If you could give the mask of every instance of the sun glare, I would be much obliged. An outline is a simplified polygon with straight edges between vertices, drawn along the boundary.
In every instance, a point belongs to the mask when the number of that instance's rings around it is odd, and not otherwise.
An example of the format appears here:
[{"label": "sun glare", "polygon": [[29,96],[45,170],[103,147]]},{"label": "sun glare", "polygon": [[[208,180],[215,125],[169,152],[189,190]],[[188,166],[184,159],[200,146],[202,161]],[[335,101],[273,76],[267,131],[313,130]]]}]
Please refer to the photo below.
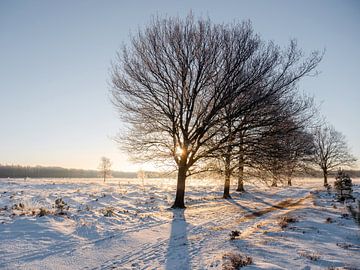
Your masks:
[{"label": "sun glare", "polygon": [[180,157],[181,156],[183,155],[184,151],[180,146],[177,146],[176,149],[176,155]]}]

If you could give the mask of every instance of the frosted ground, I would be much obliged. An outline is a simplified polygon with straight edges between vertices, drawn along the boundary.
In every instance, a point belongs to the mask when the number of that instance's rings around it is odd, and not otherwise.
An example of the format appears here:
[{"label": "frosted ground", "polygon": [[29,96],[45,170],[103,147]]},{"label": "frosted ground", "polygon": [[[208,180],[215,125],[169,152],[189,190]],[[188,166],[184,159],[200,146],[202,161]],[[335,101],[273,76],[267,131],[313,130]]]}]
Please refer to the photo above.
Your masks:
[{"label": "frosted ground", "polygon": [[[229,262],[224,254],[241,254],[252,258],[253,263],[241,269],[360,269],[360,228],[343,204],[335,201],[332,194],[328,194],[321,186],[321,179],[297,179],[292,187],[268,188],[260,184],[248,186],[245,194],[232,193],[233,200],[221,200],[222,181],[192,180],[188,182],[186,197],[187,210],[171,210],[175,189],[175,180],[112,179],[106,184],[96,179],[0,179],[0,269],[222,269]],[[360,179],[356,179],[354,189],[357,197],[360,193]],[[296,222],[281,223],[282,217],[290,217]],[[239,231],[240,235],[231,240],[229,234],[233,231]],[[55,206],[55,200],[60,198],[64,201],[58,201],[58,210]]]}]

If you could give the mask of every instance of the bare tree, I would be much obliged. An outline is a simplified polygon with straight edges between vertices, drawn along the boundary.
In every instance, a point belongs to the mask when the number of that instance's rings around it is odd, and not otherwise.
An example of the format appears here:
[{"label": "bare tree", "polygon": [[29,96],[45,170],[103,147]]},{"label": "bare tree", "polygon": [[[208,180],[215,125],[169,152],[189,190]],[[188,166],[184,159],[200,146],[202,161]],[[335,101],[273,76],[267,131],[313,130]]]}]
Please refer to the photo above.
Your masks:
[{"label": "bare tree", "polygon": [[112,177],[111,176],[111,168],[112,164],[109,158],[103,157],[100,160],[99,168],[99,173],[102,178],[105,183],[106,178]]},{"label": "bare tree", "polygon": [[334,127],[326,124],[323,125],[323,126],[316,129],[314,133],[314,145],[315,149],[314,158],[314,163],[322,169],[324,180],[324,186],[328,185],[327,179],[329,171],[337,167],[342,166],[351,166],[356,160],[354,156],[352,156],[346,142],[345,136],[341,133],[335,130]]},{"label": "bare tree", "polygon": [[[265,113],[259,121],[255,121],[260,123],[259,128],[253,128],[246,131],[245,136],[242,136],[241,141],[244,141],[243,146],[242,166],[248,166],[248,173],[261,179],[270,185],[275,186],[280,182],[287,181],[291,186],[291,179],[293,174],[304,169],[311,159],[313,147],[312,138],[308,131],[316,119],[316,109],[313,104],[313,99],[309,97],[297,94],[294,91],[292,97],[283,98],[278,102],[273,102],[269,108],[264,107]],[[243,175],[243,169],[241,167],[239,175]]]},{"label": "bare tree", "polygon": [[[232,110],[246,106],[250,99],[244,99],[243,95],[237,98],[231,103],[226,105],[223,111],[224,115],[224,121],[222,125],[225,134],[228,141],[216,151],[222,152],[222,160],[224,164],[223,172],[225,177],[224,188],[224,199],[230,197],[230,176],[237,171],[238,185],[238,191],[243,191],[243,180],[244,174],[245,158],[252,155],[256,157],[257,148],[264,147],[258,136],[265,129],[278,125],[278,124],[291,118],[297,122],[296,129],[304,128],[304,123],[308,122],[310,118],[313,105],[311,98],[302,97],[298,93],[297,84],[299,80],[305,76],[309,75],[321,60],[322,56],[317,52],[313,52],[307,59],[303,59],[303,52],[298,48],[296,43],[293,39],[287,49],[281,50],[271,43],[266,46],[263,42],[256,52],[261,57],[256,57],[256,63],[261,66],[265,65],[267,69],[261,70],[255,84],[248,85],[250,91],[245,94],[255,95],[262,98],[256,100],[252,105],[251,110],[245,110],[240,113],[234,114]],[[239,76],[246,76],[248,72],[252,73],[252,69],[243,70]],[[287,129],[288,133],[292,131],[295,127]],[[283,138],[285,129],[281,130]],[[258,158],[251,157],[253,162]]]},{"label": "bare tree", "polygon": [[[288,79],[277,79],[284,83],[285,90],[281,88],[280,82],[278,88],[282,90],[274,93],[263,102],[259,102],[251,111],[247,112],[240,117],[231,121],[227,118],[227,122],[224,126],[225,132],[234,132],[234,136],[229,138],[228,146],[224,149],[218,149],[222,152],[224,167],[223,172],[225,177],[224,192],[223,198],[230,197],[229,191],[230,187],[230,175],[234,174],[238,180],[238,186],[237,191],[244,191],[243,181],[244,177],[244,169],[246,165],[261,170],[267,169],[273,172],[274,179],[282,177],[285,173],[285,168],[289,169],[286,172],[290,184],[291,175],[290,172],[300,167],[311,148],[311,140],[309,141],[309,136],[305,136],[305,128],[309,125],[314,114],[312,98],[300,95],[296,91],[295,87],[288,87]],[[295,82],[291,83],[294,86]]]},{"label": "bare tree", "polygon": [[127,132],[123,132],[118,138],[118,142],[136,159],[161,161],[172,160],[175,164],[178,171],[176,196],[173,208],[184,208],[185,181],[187,176],[199,172],[196,165],[219,149],[223,149],[229,146],[228,139],[233,136],[233,132],[219,134],[222,130],[225,116],[222,111],[236,100],[238,105],[226,117],[235,119],[276,93],[284,90],[315,67],[321,58],[316,54],[303,63],[298,63],[301,56],[296,48],[296,44],[292,42],[288,52],[280,56],[279,49],[271,43],[265,45],[253,32],[249,22],[232,25],[213,25],[210,20],[196,20],[190,15],[184,20],[176,18],[154,19],[149,26],[132,38],[130,47],[124,48],[113,65],[112,80],[112,90],[113,102],[123,120],[127,123]]},{"label": "bare tree", "polygon": [[276,186],[281,182],[286,182],[290,187],[292,184],[292,178],[294,174],[305,170],[310,162],[313,154],[313,136],[305,130],[294,127],[292,122],[289,123],[282,123],[280,126],[281,130],[277,131],[275,135],[270,137],[266,141],[268,144],[264,151],[265,155],[262,159],[262,163],[259,164],[261,169],[268,172],[269,179],[264,179],[271,182],[271,186]]},{"label": "bare tree", "polygon": [[304,130],[295,130],[286,138],[285,143],[285,148],[287,148],[285,155],[287,158],[283,164],[283,174],[288,186],[292,186],[292,179],[296,173],[306,172],[311,164],[312,156],[314,152],[313,141],[313,136],[308,131]]}]

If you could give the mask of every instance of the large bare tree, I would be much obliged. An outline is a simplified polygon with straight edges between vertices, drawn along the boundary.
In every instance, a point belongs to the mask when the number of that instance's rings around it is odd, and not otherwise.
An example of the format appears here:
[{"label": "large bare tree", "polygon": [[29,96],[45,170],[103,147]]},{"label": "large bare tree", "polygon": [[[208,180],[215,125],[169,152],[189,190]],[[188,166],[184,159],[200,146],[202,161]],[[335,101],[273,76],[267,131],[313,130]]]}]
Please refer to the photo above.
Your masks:
[{"label": "large bare tree", "polygon": [[276,93],[284,90],[310,71],[317,65],[320,57],[316,54],[303,63],[298,63],[300,56],[295,43],[291,43],[288,53],[281,56],[279,48],[270,43],[266,45],[255,35],[249,22],[231,25],[213,25],[210,20],[196,19],[190,15],[184,20],[177,18],[156,18],[145,28],[132,37],[130,46],[126,47],[119,53],[112,70],[112,100],[126,126],[127,131],[120,134],[118,141],[134,158],[139,159],[160,161],[171,160],[175,163],[178,172],[176,196],[173,208],[184,208],[185,181],[187,176],[196,173],[196,164],[216,151],[228,146],[228,139],[233,136],[233,132],[220,135],[225,121],[224,109],[236,101],[237,106],[226,117],[235,119]]},{"label": "large bare tree", "polygon": [[314,146],[315,150],[314,157],[314,163],[322,169],[324,180],[324,186],[328,185],[327,177],[329,172],[333,169],[340,166],[350,166],[356,161],[355,157],[351,154],[346,142],[345,136],[341,132],[336,131],[334,127],[327,124],[325,124],[314,131]]}]

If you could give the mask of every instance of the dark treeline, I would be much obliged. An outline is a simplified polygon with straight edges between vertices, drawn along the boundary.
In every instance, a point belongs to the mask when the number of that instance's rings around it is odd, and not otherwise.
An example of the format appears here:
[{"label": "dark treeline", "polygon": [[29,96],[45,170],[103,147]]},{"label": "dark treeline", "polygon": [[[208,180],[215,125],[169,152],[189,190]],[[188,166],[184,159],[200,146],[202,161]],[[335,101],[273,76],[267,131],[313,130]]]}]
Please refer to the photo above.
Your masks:
[{"label": "dark treeline", "polygon": [[[23,178],[27,177],[32,178],[99,178],[99,171],[93,170],[74,169],[70,169],[59,167],[51,167],[35,166],[35,167],[15,165],[0,165],[0,178]],[[112,171],[111,173],[113,178],[138,178],[138,172],[132,172]],[[296,174],[295,177],[313,177],[320,178],[323,176],[321,171],[317,170],[308,170],[308,171]],[[176,176],[173,174],[167,174],[159,172],[150,172],[146,171],[144,174],[144,178],[155,178],[172,177]],[[345,170],[350,176],[355,178],[360,177],[360,170]],[[335,178],[336,172],[332,172],[328,175]]]},{"label": "dark treeline", "polygon": [[[312,169],[308,169],[305,171],[296,173],[294,176],[295,177],[310,177],[319,178],[323,178],[323,172],[319,170]],[[360,170],[343,169],[345,170],[342,170],[352,178],[360,178]],[[337,173],[337,171],[332,171],[330,172],[329,173],[329,177],[334,178],[336,177]]]},{"label": "dark treeline", "polygon": [[[351,177],[356,178],[360,178],[360,170],[345,170],[343,171]],[[334,171],[333,174],[329,174],[335,177],[335,176],[336,175]]]},{"label": "dark treeline", "polygon": [[[95,178],[99,177],[99,172],[95,170],[71,169],[64,168],[58,167],[47,167],[39,166],[31,167],[27,166],[11,165],[0,165],[0,178],[23,178],[27,177],[32,178]],[[112,176],[118,178],[136,178],[138,173],[134,172],[130,172],[112,171]]]}]

